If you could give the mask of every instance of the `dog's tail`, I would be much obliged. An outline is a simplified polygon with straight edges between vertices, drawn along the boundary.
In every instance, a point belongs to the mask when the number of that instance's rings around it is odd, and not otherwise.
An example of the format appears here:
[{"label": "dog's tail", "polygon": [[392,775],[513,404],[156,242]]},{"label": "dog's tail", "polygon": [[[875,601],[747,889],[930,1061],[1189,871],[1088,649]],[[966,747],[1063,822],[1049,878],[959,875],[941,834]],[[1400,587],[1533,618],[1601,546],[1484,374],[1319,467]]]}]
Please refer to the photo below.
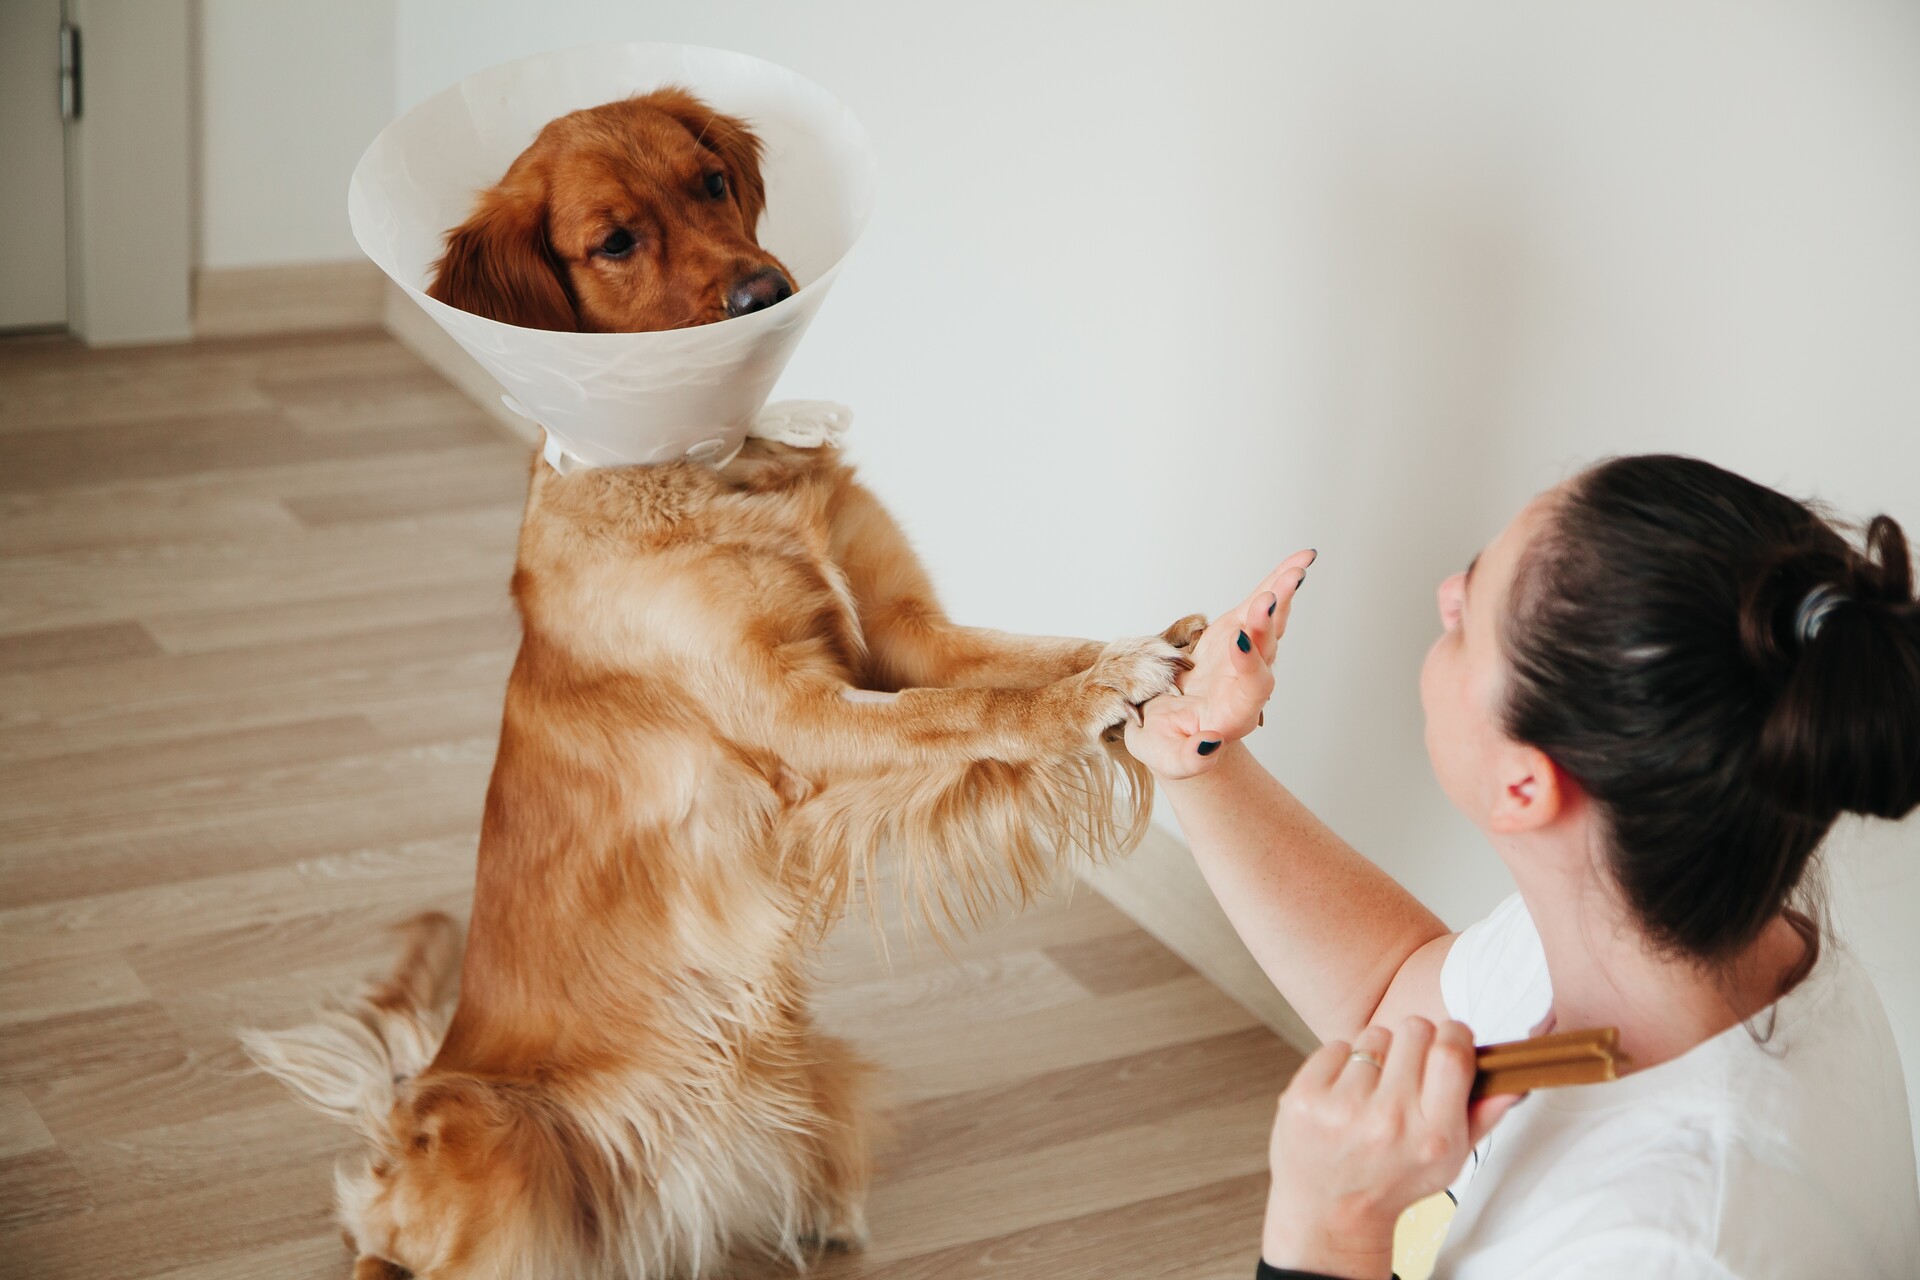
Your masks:
[{"label": "dog's tail", "polygon": [[460,926],[447,914],[428,911],[397,926],[405,942],[401,959],[391,975],[324,1009],[315,1023],[280,1031],[243,1030],[238,1036],[244,1049],[256,1064],[288,1086],[300,1099],[318,1111],[351,1124],[371,1141],[386,1124],[398,1084],[423,1070],[432,1060],[447,1027],[464,939]]}]

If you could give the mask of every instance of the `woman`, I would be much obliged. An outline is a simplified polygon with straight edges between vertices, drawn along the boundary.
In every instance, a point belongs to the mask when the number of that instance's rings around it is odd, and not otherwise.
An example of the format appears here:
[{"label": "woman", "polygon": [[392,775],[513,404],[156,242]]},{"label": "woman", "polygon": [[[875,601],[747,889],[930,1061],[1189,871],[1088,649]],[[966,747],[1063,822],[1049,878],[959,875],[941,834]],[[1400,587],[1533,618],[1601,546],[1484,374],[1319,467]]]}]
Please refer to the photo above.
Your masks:
[{"label": "woman", "polygon": [[[1861,966],[1792,904],[1819,842],[1844,811],[1899,819],[1920,803],[1920,624],[1908,544],[1892,519],[1875,519],[1860,551],[1803,504],[1695,459],[1641,456],[1605,462],[1537,499],[1438,595],[1443,629],[1421,672],[1429,754],[1445,793],[1483,830],[1520,890],[1487,919],[1457,935],[1318,821],[1240,746],[1272,688],[1269,663],[1313,553],[1293,557],[1203,637],[1181,693],[1150,702],[1127,744],[1163,781],[1198,863],[1246,944],[1324,1044],[1299,1070],[1278,1108],[1261,1272],[1385,1280],[1395,1220],[1408,1205],[1446,1187],[1458,1201],[1437,1275],[1474,1278],[1912,1276],[1920,1266],[1920,1206],[1902,1075],[1883,1011]],[[1469,1104],[1473,1044],[1604,1025],[1617,1027],[1632,1070],[1615,1082]]]}]

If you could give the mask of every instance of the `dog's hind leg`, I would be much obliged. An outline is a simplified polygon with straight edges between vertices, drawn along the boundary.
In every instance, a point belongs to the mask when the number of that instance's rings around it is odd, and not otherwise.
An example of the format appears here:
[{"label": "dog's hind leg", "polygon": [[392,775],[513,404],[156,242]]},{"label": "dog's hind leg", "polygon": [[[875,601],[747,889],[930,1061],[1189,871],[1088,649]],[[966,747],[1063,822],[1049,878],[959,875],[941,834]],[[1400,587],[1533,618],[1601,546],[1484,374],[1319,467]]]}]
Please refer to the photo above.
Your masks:
[{"label": "dog's hind leg", "polygon": [[815,1181],[810,1190],[810,1219],[801,1244],[832,1250],[857,1249],[867,1242],[865,1204],[872,1171],[872,1157],[883,1124],[882,1113],[874,1098],[875,1069],[842,1040],[816,1033],[809,1036],[806,1045],[812,1057],[807,1076],[815,1112],[823,1123],[813,1135]]}]

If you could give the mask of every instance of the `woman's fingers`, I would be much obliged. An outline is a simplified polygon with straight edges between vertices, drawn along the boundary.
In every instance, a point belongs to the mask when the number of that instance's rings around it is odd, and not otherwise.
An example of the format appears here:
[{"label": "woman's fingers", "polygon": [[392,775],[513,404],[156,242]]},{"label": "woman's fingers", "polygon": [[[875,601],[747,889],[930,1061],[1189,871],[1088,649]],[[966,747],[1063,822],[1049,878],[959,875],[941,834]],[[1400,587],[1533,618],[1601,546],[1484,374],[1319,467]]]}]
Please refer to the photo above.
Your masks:
[{"label": "woman's fingers", "polygon": [[1295,597],[1304,584],[1307,572],[1303,567],[1291,571],[1282,577],[1275,587],[1273,593],[1277,599],[1277,605],[1275,623],[1277,633],[1284,633]]},{"label": "woman's fingers", "polygon": [[1281,629],[1277,624],[1278,597],[1272,592],[1263,592],[1255,597],[1252,605],[1251,628],[1255,648],[1267,665],[1271,666],[1275,659]]},{"label": "woman's fingers", "polygon": [[1245,737],[1258,727],[1273,687],[1272,663],[1293,595],[1316,552],[1298,552],[1279,565],[1245,602],[1209,624],[1189,651],[1193,667],[1179,679],[1178,694],[1154,700],[1124,732],[1129,751],[1163,777],[1189,777],[1211,766],[1211,757],[1223,744]]},{"label": "woman's fingers", "polygon": [[1292,592],[1298,589],[1299,578],[1316,553],[1304,550],[1282,562],[1245,600],[1210,622],[1189,655],[1197,666],[1180,680],[1181,691],[1205,698],[1215,682],[1226,677],[1235,654],[1257,654],[1262,664],[1272,664],[1279,636],[1284,629]]},{"label": "woman's fingers", "polygon": [[1381,1085],[1385,1068],[1393,1048],[1393,1034],[1383,1027],[1369,1026],[1356,1037],[1336,1085],[1337,1089],[1357,1095],[1369,1095]]},{"label": "woman's fingers", "polygon": [[1271,571],[1254,590],[1253,595],[1269,592],[1278,594],[1282,583],[1304,574],[1317,558],[1317,550],[1307,549],[1295,553],[1284,560]]},{"label": "woman's fingers", "polygon": [[1290,558],[1278,573],[1269,590],[1273,600],[1270,606],[1273,630],[1276,646],[1279,636],[1284,634],[1295,597],[1304,583],[1308,566],[1316,553],[1304,553],[1307,557],[1307,563],[1296,563],[1299,557]]},{"label": "woman's fingers", "polygon": [[1297,1068],[1288,1086],[1289,1093],[1296,1088],[1311,1091],[1328,1088],[1339,1078],[1347,1064],[1352,1047],[1346,1041],[1326,1041]]},{"label": "woman's fingers", "polygon": [[1436,1026],[1414,1017],[1395,1030],[1368,1026],[1350,1045],[1330,1040],[1304,1062],[1280,1101],[1269,1151],[1273,1183],[1264,1246],[1270,1261],[1315,1256],[1310,1243],[1325,1240],[1329,1224],[1360,1200],[1368,1206],[1357,1220],[1360,1238],[1375,1242],[1377,1257],[1356,1274],[1385,1274],[1394,1219],[1403,1208],[1440,1189],[1457,1174],[1467,1154],[1469,1135],[1477,1140],[1513,1103],[1505,1097],[1467,1108],[1473,1073],[1473,1037],[1459,1022]]},{"label": "woman's fingers", "polygon": [[1230,618],[1237,620],[1240,634],[1247,635],[1253,648],[1269,666],[1274,661],[1279,638],[1284,632],[1293,597],[1304,580],[1306,569],[1317,553],[1307,550],[1291,557],[1272,572]]},{"label": "woman's fingers", "polygon": [[1382,1075],[1381,1086],[1383,1090],[1392,1090],[1411,1101],[1419,1096],[1426,1058],[1435,1036],[1434,1024],[1423,1018],[1411,1017],[1405,1020],[1393,1038]]},{"label": "woman's fingers", "polygon": [[1450,1020],[1437,1028],[1426,1062],[1420,1093],[1422,1112],[1431,1120],[1438,1121],[1466,1114],[1475,1071],[1475,1048],[1472,1032],[1462,1023]]},{"label": "woman's fingers", "polygon": [[1192,777],[1213,767],[1215,753],[1225,740],[1220,734],[1203,731],[1201,724],[1201,699],[1166,693],[1143,704],[1139,723],[1129,721],[1124,728],[1126,746],[1133,756],[1162,778],[1178,779]]},{"label": "woman's fingers", "polygon": [[1468,1146],[1476,1146],[1510,1110],[1528,1095],[1518,1094],[1484,1098],[1471,1104],[1468,1114]]},{"label": "woman's fingers", "polygon": [[1247,615],[1257,597],[1267,593],[1276,593],[1282,581],[1294,575],[1295,571],[1304,573],[1318,555],[1316,550],[1309,549],[1294,553],[1267,574],[1245,600],[1216,619],[1216,624],[1230,619],[1239,620]]},{"label": "woman's fingers", "polygon": [[1206,737],[1236,740],[1245,737],[1258,727],[1260,714],[1273,689],[1273,674],[1246,631],[1237,631],[1233,646],[1225,657],[1226,670],[1208,683],[1205,695],[1201,698],[1200,729]]}]

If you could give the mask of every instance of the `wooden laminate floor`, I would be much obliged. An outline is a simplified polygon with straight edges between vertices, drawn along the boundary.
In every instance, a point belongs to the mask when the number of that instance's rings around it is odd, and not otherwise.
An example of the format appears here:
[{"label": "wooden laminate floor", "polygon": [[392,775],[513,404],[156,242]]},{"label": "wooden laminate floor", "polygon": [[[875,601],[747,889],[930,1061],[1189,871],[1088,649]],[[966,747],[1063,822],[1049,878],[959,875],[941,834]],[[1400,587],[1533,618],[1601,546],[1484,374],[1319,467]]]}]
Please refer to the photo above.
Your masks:
[{"label": "wooden laminate floor", "polygon": [[[348,1255],[329,1220],[330,1168],[349,1140],[248,1067],[232,1039],[235,1026],[285,1024],[384,964],[389,923],[428,906],[463,912],[514,629],[504,592],[529,453],[394,341],[374,332],[102,352],[44,339],[0,343],[0,1276],[103,1280],[345,1277]],[[895,945],[884,964],[864,919],[841,927],[824,961],[822,1019],[888,1066],[901,1132],[872,1196],[872,1248],[816,1266],[815,1277],[1242,1277],[1252,1270],[1272,1102],[1297,1056],[1104,901],[1085,891],[962,939],[951,952]]]}]

